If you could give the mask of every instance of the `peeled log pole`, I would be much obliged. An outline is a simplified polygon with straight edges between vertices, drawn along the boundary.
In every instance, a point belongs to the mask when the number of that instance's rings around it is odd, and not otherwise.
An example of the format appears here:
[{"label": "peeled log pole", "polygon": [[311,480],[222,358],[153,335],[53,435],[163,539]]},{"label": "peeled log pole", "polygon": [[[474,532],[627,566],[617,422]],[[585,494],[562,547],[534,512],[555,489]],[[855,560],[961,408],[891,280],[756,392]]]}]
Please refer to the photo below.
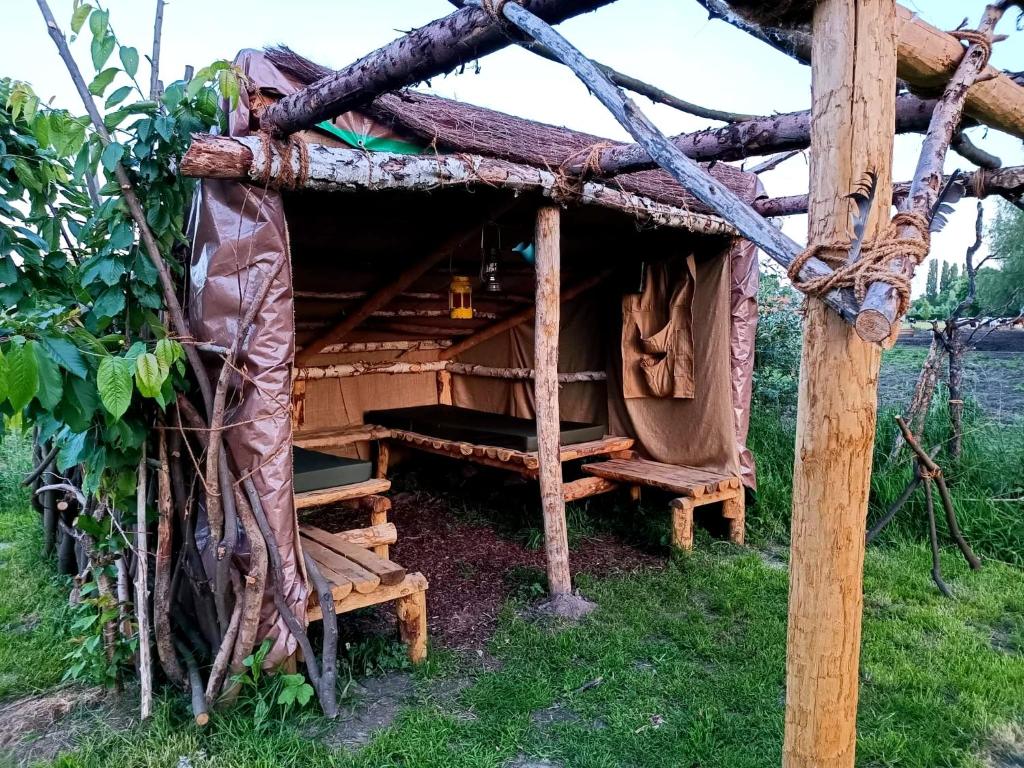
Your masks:
[{"label": "peeled log pole", "polygon": [[[965,197],[975,197],[980,192],[984,196],[997,194],[1009,198],[1014,198],[1024,194],[1024,166],[1014,166],[991,171],[977,171],[964,174],[963,179],[966,192]],[[796,215],[807,213],[808,195],[796,195],[784,197],[763,199],[754,202],[753,208],[766,217],[774,217]],[[911,182],[901,182],[893,185],[893,201],[897,202],[906,198],[910,191]],[[949,179],[947,175],[943,180],[943,185]]]},{"label": "peeled log pole", "polygon": [[[929,216],[938,198],[943,178],[943,166],[955,131],[960,123],[967,97],[988,69],[986,47],[972,41],[965,53],[959,43],[959,64],[947,85],[932,116],[921,151],[908,198],[902,209]],[[876,282],[869,285],[854,325],[863,339],[881,343],[898,331],[900,299],[898,290],[890,283]],[[1001,5],[988,5],[977,32],[991,38],[1004,10]],[[893,258],[889,263],[889,272],[910,279],[913,275],[917,263],[912,257]],[[909,238],[921,237],[914,227],[901,227],[900,237]],[[1018,89],[1023,100],[1024,89]]]},{"label": "peeled log pole", "polygon": [[141,458],[138,466],[136,503],[135,540],[134,552],[136,559],[135,590],[135,604],[138,627],[138,660],[140,687],[140,717],[146,720],[152,713],[152,667],[150,645],[148,578],[148,545],[146,508],[147,496],[146,473],[147,469],[145,445],[143,445]]},{"label": "peeled log pole", "polygon": [[[261,128],[276,135],[286,135],[356,108],[383,93],[396,90],[450,71],[461,65],[503,48],[515,42],[506,32],[501,23],[480,8],[464,8],[445,17],[429,23],[363,57],[350,65],[267,107],[260,119]],[[534,13],[551,23],[556,23],[607,4],[613,0],[520,0]]]},{"label": "peeled log pole", "polygon": [[560,427],[557,372],[560,323],[560,210],[556,207],[544,206],[537,211],[535,238],[536,268],[536,313],[534,343],[535,372],[534,389],[538,446],[538,471],[544,523],[544,536],[549,593],[554,597],[571,594],[571,582],[560,454]]},{"label": "peeled log pole", "polygon": [[[863,601],[862,583],[866,520],[875,430],[879,347],[865,342],[814,298],[808,300],[801,365],[794,468],[783,768],[850,768],[854,767],[860,643]],[[896,57],[894,0],[823,0],[816,7],[813,24],[812,131],[810,186],[809,242],[850,239],[850,191],[869,168],[878,174],[878,200],[890,199]],[[872,238],[886,225],[886,207],[875,205],[864,235]]]},{"label": "peeled log pole", "polygon": [[[702,203],[734,225],[740,234],[760,247],[775,261],[787,268],[803,248],[758,214],[734,192],[716,180],[676,148],[624,94],[588,59],[553,29],[521,6],[507,2],[502,8],[502,13],[521,30],[553,51],[564,64],[569,67],[651,157],[685,189]],[[857,315],[859,307],[850,290],[830,292],[823,300],[845,319],[852,322]],[[817,258],[810,258],[800,273],[801,281],[832,274],[832,270]]]},{"label": "peeled log pole", "polygon": [[[516,380],[534,379],[535,373],[533,369],[496,367],[439,360],[440,361],[414,362],[392,361],[370,362],[361,361],[353,363],[324,366],[312,366],[295,369],[294,380],[315,380],[386,374],[413,374],[445,371],[459,375]],[[559,384],[601,381],[608,379],[605,371],[582,371],[557,374]]]}]

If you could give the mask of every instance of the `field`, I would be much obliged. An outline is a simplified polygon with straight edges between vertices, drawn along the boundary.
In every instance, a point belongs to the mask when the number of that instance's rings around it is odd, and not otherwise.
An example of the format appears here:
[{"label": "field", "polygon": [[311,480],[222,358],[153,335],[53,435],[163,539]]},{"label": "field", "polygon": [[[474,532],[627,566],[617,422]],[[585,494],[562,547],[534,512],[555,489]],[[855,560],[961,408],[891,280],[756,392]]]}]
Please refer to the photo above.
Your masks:
[{"label": "field", "polygon": [[[575,581],[600,610],[578,625],[552,624],[529,608],[544,589],[535,489],[483,473],[468,476],[441,463],[399,478],[395,517],[401,535],[394,558],[429,577],[431,660],[416,671],[406,666],[388,613],[369,611],[345,618],[343,716],[331,724],[308,712],[261,711],[256,694],[200,730],[190,723],[181,695],[163,691],[153,720],[139,725],[131,688],[123,696],[60,682],[71,645],[64,587],[40,558],[37,518],[16,483],[25,466],[24,441],[5,439],[0,487],[0,745],[16,765],[205,767],[239,766],[500,766],[504,768],[647,766],[756,767],[780,763],[784,696],[788,487],[793,445],[787,418],[756,412],[753,439],[760,462],[761,493],[751,513],[752,547],[736,548],[701,532],[695,554],[669,554],[663,500],[647,498],[641,515],[610,499],[571,509],[569,517]],[[993,350],[974,353],[972,435],[967,463],[950,470],[964,528],[987,562],[981,572],[971,573],[953,550],[943,549],[943,567],[956,599],[943,599],[929,579],[930,559],[914,504],[867,557],[858,762],[862,766],[961,766],[1010,768],[1024,764],[1024,577],[1006,554],[1019,553],[1021,504],[972,501],[979,492],[991,495],[993,477],[1019,483],[1022,468],[1009,462],[1023,439],[1009,403],[1021,355]],[[912,384],[923,349],[905,343],[886,355],[882,406],[893,407]],[[909,470],[902,465],[877,471],[872,516],[879,514]],[[941,431],[941,406],[930,429]],[[998,376],[983,361],[999,360]],[[892,427],[880,425],[880,443]]]}]

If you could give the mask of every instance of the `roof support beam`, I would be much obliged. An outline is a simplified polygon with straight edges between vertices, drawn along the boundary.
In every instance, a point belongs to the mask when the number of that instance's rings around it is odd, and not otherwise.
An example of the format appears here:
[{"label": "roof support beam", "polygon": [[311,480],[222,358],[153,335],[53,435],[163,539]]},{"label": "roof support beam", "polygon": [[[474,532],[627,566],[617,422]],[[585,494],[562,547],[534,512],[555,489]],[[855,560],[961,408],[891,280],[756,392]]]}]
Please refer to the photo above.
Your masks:
[{"label": "roof support beam", "polygon": [[[369,101],[378,95],[426,80],[514,43],[498,20],[480,8],[468,7],[425,25],[367,55],[335,73],[268,106],[260,118],[261,128],[274,135],[284,136],[344,113]],[[614,0],[520,0],[533,12],[550,23],[557,23],[608,4]]]},{"label": "roof support beam", "polygon": [[[905,7],[897,5],[898,64],[897,76],[911,88],[925,94],[933,94],[942,90],[955,72],[964,52],[963,46],[949,34],[927,23]],[[1010,77],[989,66],[983,76],[993,78],[976,84],[968,95],[965,112],[980,123],[1008,133],[1019,138],[1024,138],[1024,89]],[[719,18],[765,41],[803,63],[809,63],[811,36],[804,31],[761,27],[738,16],[724,0],[698,0],[713,18]]]},{"label": "roof support beam", "polygon": [[[1003,196],[1012,202],[1024,195],[1024,166],[1015,166],[989,171],[977,171],[964,174],[963,181],[966,197],[997,195]],[[754,201],[753,208],[766,217],[778,217],[805,214],[808,210],[808,195],[796,195],[786,197],[770,198]],[[909,195],[911,182],[901,182],[893,185],[893,203],[897,204]],[[950,180],[948,176],[943,178],[943,185]]]},{"label": "roof support beam", "polygon": [[[564,179],[550,171],[498,159],[465,154],[451,155],[404,155],[311,145],[309,149],[308,174],[299,187],[327,191],[354,191],[396,189],[425,191],[447,186],[485,186],[505,189],[511,192],[535,192],[557,201],[608,208],[633,216],[648,225],[680,228],[707,235],[736,236],[737,230],[720,218],[653,201],[610,185],[587,181],[568,189]],[[270,166],[271,186],[280,174],[281,163],[287,161],[276,146],[270,146],[270,157],[264,157],[264,147],[257,137],[236,138],[201,135],[196,137],[182,161],[181,171],[184,176],[252,181],[261,175],[253,170]],[[290,178],[295,178],[299,171],[297,153],[292,152]]]}]

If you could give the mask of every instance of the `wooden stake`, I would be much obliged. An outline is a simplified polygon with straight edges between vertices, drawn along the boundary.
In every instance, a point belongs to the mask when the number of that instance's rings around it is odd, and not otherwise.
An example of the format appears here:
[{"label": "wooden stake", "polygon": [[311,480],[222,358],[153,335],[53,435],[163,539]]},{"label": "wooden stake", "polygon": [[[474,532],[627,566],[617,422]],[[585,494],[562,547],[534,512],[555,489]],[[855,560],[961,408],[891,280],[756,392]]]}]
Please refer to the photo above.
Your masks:
[{"label": "wooden stake", "polygon": [[549,593],[553,596],[571,594],[568,546],[560,455],[560,433],[558,372],[558,352],[560,321],[560,208],[546,205],[537,211],[535,239],[536,261],[536,300],[534,384],[538,444],[539,478],[543,513]]},{"label": "wooden stake", "polygon": [[136,571],[135,582],[135,604],[138,627],[138,651],[141,707],[140,714],[142,719],[148,718],[152,711],[152,666],[149,637],[148,596],[148,550],[146,512],[147,491],[146,486],[146,475],[147,469],[145,445],[143,445],[138,471],[136,503],[137,507],[135,538]]},{"label": "wooden stake", "polygon": [[[862,574],[866,517],[875,429],[879,348],[860,339],[854,331],[815,299],[809,299],[801,366],[793,490],[784,759],[784,768],[850,768],[854,765],[862,604]],[[813,21],[812,132],[809,207],[809,242],[850,239],[851,190],[869,169],[878,175],[877,200],[890,200],[896,73],[895,0],[821,0]],[[875,205],[865,235],[874,237],[889,217],[885,206]]]}]

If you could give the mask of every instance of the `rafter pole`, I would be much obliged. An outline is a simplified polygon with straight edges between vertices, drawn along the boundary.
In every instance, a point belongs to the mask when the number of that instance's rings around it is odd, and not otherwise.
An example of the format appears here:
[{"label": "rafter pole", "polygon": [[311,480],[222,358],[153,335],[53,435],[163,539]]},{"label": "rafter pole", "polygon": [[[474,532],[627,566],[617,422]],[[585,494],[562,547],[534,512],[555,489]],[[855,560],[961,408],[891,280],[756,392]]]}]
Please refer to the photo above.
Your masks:
[{"label": "rafter pole", "polygon": [[[793,487],[784,751],[783,768],[853,768],[855,754],[865,529],[875,431],[880,347],[866,342],[815,298],[808,300],[800,373]],[[895,0],[820,0],[813,19],[812,118],[808,239],[811,243],[850,240],[851,192],[869,170],[877,174],[877,199],[890,200],[896,75]],[[887,225],[887,207],[875,204],[864,237],[875,237]]]},{"label": "rafter pole", "polygon": [[[687,157],[665,137],[624,93],[617,87],[586,57],[550,26],[520,5],[510,2],[501,7],[503,15],[523,32],[544,45],[568,66],[656,162],[702,203],[734,225],[743,236],[757,245],[775,261],[788,268],[802,247],[753,210],[745,201]],[[858,304],[850,291],[832,291],[824,301],[846,320],[852,323],[857,314]],[[817,258],[808,260],[800,275],[801,279],[831,274],[832,270]]]},{"label": "rafter pole", "polygon": [[[358,326],[388,304],[450,254],[475,233],[479,231],[481,223],[475,223],[472,227],[460,230],[425,257],[401,272],[395,280],[368,296],[361,305],[349,312],[332,324],[329,328],[303,344],[303,349],[295,355],[295,367],[305,366],[326,347],[341,341]],[[499,217],[514,205],[514,200],[505,200],[489,212],[487,221]]]},{"label": "rafter pole", "polygon": [[[482,329],[458,343],[448,348],[442,356],[446,359],[453,359],[484,342],[504,332],[517,327],[533,319],[536,313],[536,306],[530,306],[508,317]],[[583,280],[564,290],[561,294],[561,302],[565,303],[595,287],[611,275],[612,270],[605,270]]]},{"label": "rafter pole", "polygon": [[[432,78],[514,43],[497,20],[480,8],[468,7],[429,23],[378,49],[346,67],[267,107],[260,118],[261,128],[275,135],[287,135],[361,106],[381,94]],[[538,16],[553,24],[606,5],[613,0],[521,0]]]}]

